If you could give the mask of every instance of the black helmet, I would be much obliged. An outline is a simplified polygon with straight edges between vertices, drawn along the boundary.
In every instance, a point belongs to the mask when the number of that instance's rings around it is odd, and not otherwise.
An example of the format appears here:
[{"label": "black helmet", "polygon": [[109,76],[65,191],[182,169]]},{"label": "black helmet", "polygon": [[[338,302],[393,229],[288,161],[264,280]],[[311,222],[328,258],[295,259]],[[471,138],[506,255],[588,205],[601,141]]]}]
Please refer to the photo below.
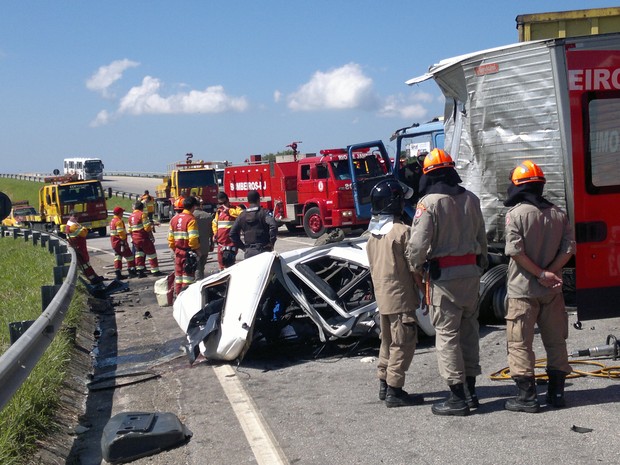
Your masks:
[{"label": "black helmet", "polygon": [[384,214],[399,215],[403,212],[404,206],[404,200],[405,196],[404,191],[400,183],[393,179],[389,179],[380,182],[374,186],[370,194],[371,200],[371,212],[373,215]]}]

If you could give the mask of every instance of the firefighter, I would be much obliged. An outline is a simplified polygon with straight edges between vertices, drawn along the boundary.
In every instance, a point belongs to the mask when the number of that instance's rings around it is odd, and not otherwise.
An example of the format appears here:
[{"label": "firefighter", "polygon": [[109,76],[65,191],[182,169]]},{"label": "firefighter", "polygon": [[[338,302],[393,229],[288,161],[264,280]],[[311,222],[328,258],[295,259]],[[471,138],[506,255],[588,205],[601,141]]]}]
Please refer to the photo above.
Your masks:
[{"label": "firefighter", "polygon": [[149,190],[145,190],[143,195],[141,196],[139,200],[145,205],[147,212],[148,218],[151,223],[153,223],[154,208],[155,204],[155,199],[149,194]]},{"label": "firefighter", "polygon": [[405,254],[406,247],[410,236],[410,228],[400,220],[404,207],[405,193],[399,182],[392,180],[385,180],[378,183],[371,191],[371,210],[372,216],[368,230],[370,234],[368,240],[366,250],[368,256],[372,281],[380,318],[381,341],[378,366],[379,390],[379,400],[385,400],[387,408],[422,404],[424,400],[421,394],[409,394],[403,390],[405,375],[412,361],[417,343],[417,327],[415,311],[420,301],[413,273],[410,269]]},{"label": "firefighter", "polygon": [[[244,258],[246,259],[259,254],[265,251],[273,251],[277,236],[278,225],[272,215],[260,206],[260,194],[255,190],[249,190],[247,196],[249,207],[238,216],[230,231],[230,238],[236,247],[245,251]],[[243,233],[243,240],[241,240],[241,233]]]},{"label": "firefighter", "polygon": [[65,233],[68,243],[75,251],[77,256],[78,264],[84,274],[91,284],[97,284],[103,282],[104,278],[96,273],[89,262],[89,256],[86,242],[86,238],[88,234],[88,229],[80,224],[77,220],[75,212],[71,211],[70,216],[65,227]]},{"label": "firefighter", "polygon": [[[197,264],[197,258],[200,254],[200,247],[199,232],[193,212],[197,205],[195,197],[189,197],[183,200],[183,208],[182,212],[175,215],[170,222],[168,237],[168,246],[173,250],[175,258],[175,277],[174,288],[175,296],[179,295],[181,291],[194,282],[194,276]],[[192,253],[195,254],[192,258]]]},{"label": "firefighter", "polygon": [[116,278],[120,280],[128,278],[122,274],[122,261],[124,257],[127,262],[128,272],[130,277],[136,277],[138,274],[136,270],[134,255],[127,241],[127,232],[123,218],[124,209],[117,205],[113,210],[114,215],[110,225],[110,237],[112,247],[115,253],[114,262],[114,267]]},{"label": "firefighter", "polygon": [[134,210],[130,216],[128,221],[133,245],[135,248],[135,260],[138,277],[142,278],[146,277],[146,258],[148,258],[150,270],[152,276],[162,276],[163,274],[159,269],[157,254],[154,245],[153,226],[144,210],[144,204],[140,201],[136,201],[134,205]]},{"label": "firefighter", "polygon": [[227,194],[223,192],[219,192],[217,197],[218,201],[218,206],[212,224],[212,228],[215,242],[218,246],[218,259],[219,269],[222,270],[234,265],[238,248],[230,238],[230,231],[236,219],[243,210],[239,207],[232,207]]},{"label": "firefighter", "polygon": [[418,202],[407,252],[411,265],[418,273],[417,283],[421,284],[423,274],[425,296],[436,332],[436,348],[440,375],[447,383],[451,392],[448,400],[432,405],[432,413],[439,415],[468,415],[471,408],[478,408],[479,402],[475,390],[476,376],[482,374],[479,362],[479,351],[478,296],[480,274],[488,264],[485,226],[478,197],[458,184],[462,182],[455,169],[455,164],[450,155],[441,149],[434,149],[424,159],[420,190],[423,196]]},{"label": "firefighter", "polygon": [[568,321],[562,291],[561,270],[575,252],[575,241],[569,220],[563,211],[543,197],[543,189],[546,181],[542,170],[530,160],[526,160],[512,171],[505,206],[510,207],[505,219],[505,252],[510,258],[507,279],[508,304],[506,322],[508,361],[511,375],[518,388],[518,396],[504,403],[507,410],[533,413],[539,411],[534,370],[535,355],[533,350],[534,328],[537,323],[547,356],[546,370],[549,378],[546,403],[555,407],[565,407],[564,393],[565,377],[573,370],[568,362],[566,342],[568,334]]}]

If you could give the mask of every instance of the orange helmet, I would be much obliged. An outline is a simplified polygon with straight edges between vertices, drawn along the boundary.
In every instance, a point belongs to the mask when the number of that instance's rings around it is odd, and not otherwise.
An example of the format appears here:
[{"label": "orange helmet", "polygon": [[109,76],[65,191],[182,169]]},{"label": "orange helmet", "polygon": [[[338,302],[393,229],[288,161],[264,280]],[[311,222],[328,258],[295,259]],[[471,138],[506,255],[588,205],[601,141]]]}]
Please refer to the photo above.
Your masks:
[{"label": "orange helmet", "polygon": [[544,174],[541,168],[530,160],[526,160],[516,167],[513,171],[511,175],[511,180],[514,185],[519,185],[532,182],[540,182],[545,183],[546,181]]},{"label": "orange helmet", "polygon": [[426,174],[434,170],[442,168],[450,167],[454,168],[455,163],[450,155],[446,152],[444,150],[435,148],[430,153],[425,156],[423,164],[423,174]]},{"label": "orange helmet", "polygon": [[176,199],[174,203],[174,209],[177,210],[183,210],[184,208],[184,198],[181,196]]}]

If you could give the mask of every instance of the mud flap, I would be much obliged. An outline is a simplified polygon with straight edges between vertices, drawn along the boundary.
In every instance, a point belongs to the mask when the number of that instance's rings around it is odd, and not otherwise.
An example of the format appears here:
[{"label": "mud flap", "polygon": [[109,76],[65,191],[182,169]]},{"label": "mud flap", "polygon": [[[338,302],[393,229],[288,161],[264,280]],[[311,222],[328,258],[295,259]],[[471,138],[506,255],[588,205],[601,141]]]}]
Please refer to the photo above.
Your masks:
[{"label": "mud flap", "polygon": [[187,443],[192,436],[192,432],[187,429],[173,413],[126,412],[117,414],[110,419],[104,428],[101,441],[102,456],[108,463],[125,463],[169,449]]}]

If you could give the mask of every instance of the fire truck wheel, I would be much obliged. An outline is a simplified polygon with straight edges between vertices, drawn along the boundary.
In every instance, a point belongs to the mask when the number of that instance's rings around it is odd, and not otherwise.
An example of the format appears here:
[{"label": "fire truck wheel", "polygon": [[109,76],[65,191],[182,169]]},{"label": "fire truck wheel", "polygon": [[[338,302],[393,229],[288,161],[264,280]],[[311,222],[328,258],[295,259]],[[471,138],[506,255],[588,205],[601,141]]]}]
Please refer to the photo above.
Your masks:
[{"label": "fire truck wheel", "polygon": [[100,237],[105,237],[107,234],[107,229],[106,227],[102,227],[97,229],[97,233],[98,233]]},{"label": "fire truck wheel", "polygon": [[318,207],[312,207],[305,212],[303,225],[307,236],[313,239],[316,239],[323,235],[326,229]]}]

